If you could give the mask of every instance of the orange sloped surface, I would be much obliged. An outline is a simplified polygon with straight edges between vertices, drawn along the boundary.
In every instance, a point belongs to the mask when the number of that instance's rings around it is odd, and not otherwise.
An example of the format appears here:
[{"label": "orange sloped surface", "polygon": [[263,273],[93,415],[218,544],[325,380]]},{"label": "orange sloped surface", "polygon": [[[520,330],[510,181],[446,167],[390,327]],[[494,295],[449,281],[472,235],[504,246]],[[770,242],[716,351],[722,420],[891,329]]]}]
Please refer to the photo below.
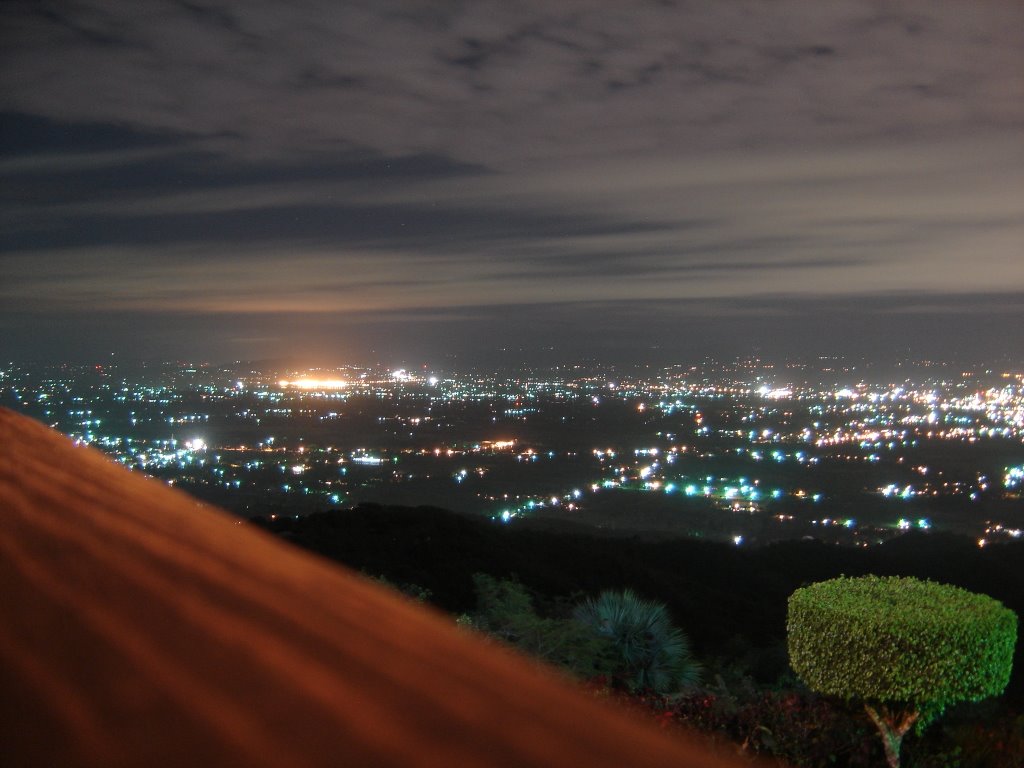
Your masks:
[{"label": "orange sloped surface", "polygon": [[123,469],[95,450],[74,446],[67,438],[10,411],[0,411],[0,761],[3,765],[386,766],[725,766],[724,762],[596,702],[554,675],[452,625],[450,621],[332,564],[302,552],[158,482]]}]

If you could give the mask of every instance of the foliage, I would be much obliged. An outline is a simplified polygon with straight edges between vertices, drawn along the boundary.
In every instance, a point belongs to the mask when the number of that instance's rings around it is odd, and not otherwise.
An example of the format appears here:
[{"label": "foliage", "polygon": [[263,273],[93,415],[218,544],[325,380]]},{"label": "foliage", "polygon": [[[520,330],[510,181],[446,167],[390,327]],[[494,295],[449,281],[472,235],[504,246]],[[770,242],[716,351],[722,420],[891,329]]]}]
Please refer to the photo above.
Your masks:
[{"label": "foliage", "polygon": [[[678,727],[702,738],[713,752],[750,758],[756,765],[776,765],[795,768],[876,768],[883,759],[881,745],[873,738],[874,728],[863,711],[836,698],[802,690],[767,690],[748,678],[727,683],[719,676],[712,684],[680,696],[666,697],[648,693],[631,695],[611,692],[616,701],[638,715],[645,715],[664,728]],[[906,768],[1024,768],[1024,717],[1008,714],[998,715],[998,706],[960,708],[939,728],[933,728],[923,736],[911,735],[904,751]]]},{"label": "foliage", "polygon": [[[947,753],[957,758],[948,762],[958,768],[1022,768],[1024,764],[1024,716],[1005,715],[999,719],[988,716],[972,722],[955,723],[946,730],[943,746]],[[939,765],[934,752],[921,754],[920,758],[909,761],[911,765],[933,768]],[[910,758],[918,757],[912,752]]]},{"label": "foliage", "polygon": [[908,578],[867,576],[859,578],[842,577],[796,590],[788,600],[788,644],[792,667],[807,685],[818,692],[860,701],[881,735],[889,766],[898,768],[903,735],[916,724],[919,731],[954,702],[978,700],[1002,692],[1009,681],[1017,632],[1017,616],[994,599],[948,585]]},{"label": "foliage", "polygon": [[741,691],[730,691],[720,684],[711,688],[676,700],[668,707],[674,723],[707,733],[719,748],[730,748],[746,755],[779,760],[785,764],[805,768],[874,768],[879,762],[879,749],[870,741],[871,725],[863,718],[851,718],[841,703],[809,693],[764,691],[753,688]]},{"label": "foliage", "polygon": [[508,579],[496,579],[491,576],[477,573],[473,577],[477,598],[477,611],[471,616],[460,618],[459,623],[470,626],[500,639],[527,654],[560,667],[578,676],[586,678],[607,673],[610,656],[610,644],[606,639],[596,636],[585,627],[570,618],[546,617],[539,616],[534,609],[532,598],[520,582]]},{"label": "foliage", "polygon": [[364,572],[364,574],[373,581],[381,585],[392,589],[402,594],[406,597],[418,603],[424,604],[429,602],[432,596],[432,590],[410,583],[395,583],[384,575],[369,575]]},{"label": "foliage", "polygon": [[701,668],[690,652],[689,641],[683,632],[672,624],[666,606],[655,601],[643,600],[629,589],[622,591],[604,591],[597,598],[588,600],[579,605],[574,614],[579,621],[614,644],[618,661],[612,678],[616,683],[634,691],[649,690],[660,693],[670,693],[695,684],[699,680]]}]

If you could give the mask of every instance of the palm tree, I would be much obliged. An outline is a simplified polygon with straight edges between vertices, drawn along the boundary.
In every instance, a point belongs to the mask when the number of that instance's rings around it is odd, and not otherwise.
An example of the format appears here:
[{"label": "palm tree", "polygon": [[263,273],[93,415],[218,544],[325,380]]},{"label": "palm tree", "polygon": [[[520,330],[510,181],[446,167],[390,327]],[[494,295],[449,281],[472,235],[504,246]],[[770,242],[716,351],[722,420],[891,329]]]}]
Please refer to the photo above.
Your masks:
[{"label": "palm tree", "polygon": [[659,602],[641,599],[632,590],[604,591],[595,599],[589,599],[577,606],[573,617],[612,642],[617,658],[614,682],[633,691],[649,690],[659,693],[671,693],[698,683],[701,670],[700,664],[692,657],[687,636],[671,622],[666,606]]}]

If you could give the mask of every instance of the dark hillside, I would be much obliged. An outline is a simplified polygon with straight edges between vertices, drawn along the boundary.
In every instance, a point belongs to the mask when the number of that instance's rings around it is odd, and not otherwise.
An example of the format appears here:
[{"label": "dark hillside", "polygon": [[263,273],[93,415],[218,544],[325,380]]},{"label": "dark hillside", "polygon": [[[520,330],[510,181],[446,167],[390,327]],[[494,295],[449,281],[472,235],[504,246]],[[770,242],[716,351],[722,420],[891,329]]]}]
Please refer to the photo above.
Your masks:
[{"label": "dark hillside", "polygon": [[[637,536],[612,536],[504,525],[429,507],[386,507],[367,505],[352,509],[318,513],[306,517],[256,521],[299,545],[370,574],[430,589],[433,603],[454,614],[474,609],[473,574],[481,571],[498,577],[515,576],[542,599],[626,586],[667,604],[701,656],[745,655],[753,673],[767,681],[786,669],[784,653],[786,598],[801,585],[838,576],[870,573],[914,576],[956,585],[997,598],[1020,615],[1024,614],[1024,542],[980,547],[968,539],[936,533],[910,533],[882,546],[865,549],[844,548],[812,541],[790,541],[752,549],[685,539],[654,540]],[[1019,643],[1009,695],[1015,703],[1024,703],[1023,644]]]}]

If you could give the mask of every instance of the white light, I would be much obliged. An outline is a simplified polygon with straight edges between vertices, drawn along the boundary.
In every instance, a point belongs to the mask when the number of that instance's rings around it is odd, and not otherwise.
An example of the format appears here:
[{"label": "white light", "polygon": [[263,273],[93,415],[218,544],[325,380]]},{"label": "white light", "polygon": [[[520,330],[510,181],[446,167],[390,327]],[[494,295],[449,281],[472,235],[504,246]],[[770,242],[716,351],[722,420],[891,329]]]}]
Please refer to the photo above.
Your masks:
[{"label": "white light", "polygon": [[383,458],[369,455],[358,455],[351,458],[351,462],[366,465],[378,465],[383,464]]}]

